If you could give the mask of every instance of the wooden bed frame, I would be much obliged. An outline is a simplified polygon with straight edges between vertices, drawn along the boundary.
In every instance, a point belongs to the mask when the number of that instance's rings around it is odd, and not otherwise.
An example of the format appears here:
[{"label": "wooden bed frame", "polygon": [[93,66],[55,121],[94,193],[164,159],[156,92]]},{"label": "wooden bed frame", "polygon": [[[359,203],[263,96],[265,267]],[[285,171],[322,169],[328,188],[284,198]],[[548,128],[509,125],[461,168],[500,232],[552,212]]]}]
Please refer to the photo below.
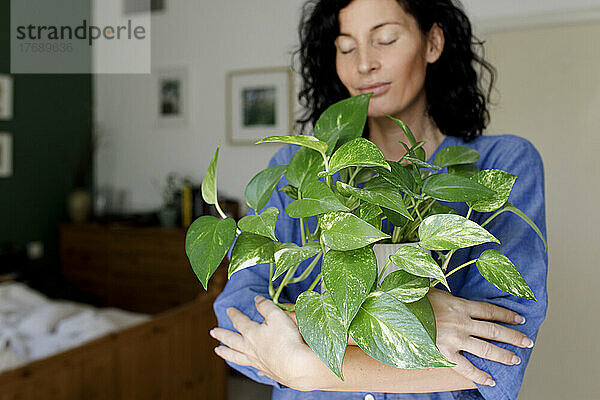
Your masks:
[{"label": "wooden bed frame", "polygon": [[[226,264],[221,266],[207,292],[202,289],[188,264],[190,279],[198,287],[197,296],[188,301],[173,308],[166,307],[148,321],[118,332],[107,335],[70,350],[0,374],[0,400],[143,400],[158,399],[173,400],[200,399],[225,400],[227,396],[227,365],[212,350],[218,343],[209,336],[209,332],[217,323],[212,306],[225,281]],[[104,304],[136,311],[130,304],[132,298],[158,308],[157,299],[174,299],[169,294],[153,291],[132,293],[123,293],[116,297],[124,301],[110,301]],[[140,272],[149,281],[164,282],[164,277]],[[63,270],[67,264],[61,243]],[[131,292],[131,287],[124,286],[119,292]],[[84,233],[80,231],[85,243],[89,243]],[[173,271],[173,263],[168,269]]]},{"label": "wooden bed frame", "polygon": [[216,296],[216,292],[209,292],[192,302],[160,314],[146,322],[122,331],[105,336],[76,348],[4,373],[0,375],[0,400],[71,400],[120,399],[124,400],[171,399],[226,399],[226,366],[223,361],[214,355],[213,348],[218,344],[209,338],[208,331],[216,325],[216,321],[205,316],[213,314],[212,304]]}]

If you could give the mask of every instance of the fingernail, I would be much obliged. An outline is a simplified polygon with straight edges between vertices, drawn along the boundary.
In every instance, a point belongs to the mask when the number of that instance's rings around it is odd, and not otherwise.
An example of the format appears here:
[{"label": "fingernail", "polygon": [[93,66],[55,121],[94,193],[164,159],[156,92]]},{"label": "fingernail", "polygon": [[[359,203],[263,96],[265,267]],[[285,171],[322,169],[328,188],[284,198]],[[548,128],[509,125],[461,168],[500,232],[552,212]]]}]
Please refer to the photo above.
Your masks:
[{"label": "fingernail", "polygon": [[527,348],[532,348],[534,346],[534,342],[529,338],[524,338],[522,341],[522,345]]},{"label": "fingernail", "polygon": [[513,354],[512,361],[513,365],[519,365],[521,363],[521,359],[518,356],[514,355]]},{"label": "fingernail", "polygon": [[526,320],[523,316],[517,314],[514,319],[517,324],[525,324]]},{"label": "fingernail", "polygon": [[496,385],[495,381],[494,381],[490,378],[489,377],[485,383],[485,385],[492,387],[494,387]]},{"label": "fingernail", "polygon": [[264,299],[264,297],[260,295],[256,295],[258,296],[255,296],[254,301],[256,302],[260,301]]},{"label": "fingernail", "polygon": [[220,346],[214,348],[214,352],[218,355],[220,355]]},{"label": "fingernail", "polygon": [[213,337],[214,337],[214,329],[212,329],[209,331],[209,335]]}]

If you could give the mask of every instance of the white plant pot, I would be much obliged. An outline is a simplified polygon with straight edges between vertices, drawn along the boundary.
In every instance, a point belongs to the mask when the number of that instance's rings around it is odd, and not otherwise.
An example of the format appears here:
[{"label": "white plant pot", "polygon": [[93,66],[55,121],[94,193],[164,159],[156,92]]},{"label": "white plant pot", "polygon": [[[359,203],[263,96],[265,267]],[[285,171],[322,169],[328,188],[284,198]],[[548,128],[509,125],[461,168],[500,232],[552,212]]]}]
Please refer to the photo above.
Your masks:
[{"label": "white plant pot", "polygon": [[[377,259],[378,271],[378,276],[380,275],[386,264],[389,260],[389,257],[397,252],[400,247],[405,246],[411,246],[416,247],[429,253],[431,251],[419,247],[417,242],[412,243],[406,243],[384,244],[375,244],[373,248]],[[393,272],[401,269],[390,261],[388,266],[384,275],[379,283],[388,275]]]}]

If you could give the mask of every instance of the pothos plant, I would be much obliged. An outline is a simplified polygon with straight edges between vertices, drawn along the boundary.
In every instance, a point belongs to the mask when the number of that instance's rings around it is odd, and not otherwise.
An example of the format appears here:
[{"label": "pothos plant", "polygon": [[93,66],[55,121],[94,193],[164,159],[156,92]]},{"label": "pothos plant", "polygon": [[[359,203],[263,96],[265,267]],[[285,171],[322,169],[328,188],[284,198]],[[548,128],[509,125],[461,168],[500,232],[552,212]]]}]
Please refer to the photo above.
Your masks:
[{"label": "pothos plant", "polygon": [[[485,227],[500,214],[508,211],[518,215],[544,239],[540,231],[527,216],[507,201],[516,177],[506,172],[494,169],[478,171],[474,164],[480,156],[476,151],[463,146],[448,147],[438,152],[433,165],[427,163],[422,142],[418,142],[404,123],[391,117],[407,136],[406,154],[399,161],[388,161],[374,144],[362,137],[370,98],[369,94],[350,98],[334,104],[324,112],[314,127],[314,136],[302,135],[268,137],[257,143],[287,143],[301,146],[287,165],[278,165],[259,172],[249,183],[245,191],[245,202],[256,212],[236,222],[224,214],[217,201],[216,176],[218,147],[202,185],[202,194],[205,201],[214,205],[222,218],[203,216],[194,221],[187,232],[186,251],[194,271],[204,288],[234,242],[229,261],[229,277],[240,270],[257,266],[269,268],[269,293],[274,303],[285,309],[295,311],[299,329],[305,341],[325,364],[342,380],[342,364],[349,336],[370,356],[385,364],[404,369],[454,366],[436,348],[435,316],[426,295],[431,288],[441,282],[450,291],[447,278],[460,269],[475,264],[484,278],[503,291],[535,301],[534,294],[510,260],[497,250],[489,249],[476,258],[448,272],[449,261],[457,250],[490,242],[500,243]],[[278,183],[285,174],[289,185],[280,190],[293,199],[285,211],[289,217],[299,219],[301,244],[280,242],[275,233],[280,210],[273,207],[265,208]],[[280,304],[280,295],[286,286],[307,279],[322,257],[322,270],[292,306]],[[402,246],[392,255],[379,273],[373,245],[384,243],[416,242],[417,246]],[[457,215],[453,209],[439,202],[466,202],[469,208],[466,216]],[[470,219],[472,211],[493,212],[481,226]],[[307,218],[316,216],[318,223],[314,233],[307,229]],[[314,290],[322,278],[325,289],[320,293]],[[301,263],[310,259],[308,267],[296,274]],[[385,276],[385,270],[393,263],[397,270]]]}]

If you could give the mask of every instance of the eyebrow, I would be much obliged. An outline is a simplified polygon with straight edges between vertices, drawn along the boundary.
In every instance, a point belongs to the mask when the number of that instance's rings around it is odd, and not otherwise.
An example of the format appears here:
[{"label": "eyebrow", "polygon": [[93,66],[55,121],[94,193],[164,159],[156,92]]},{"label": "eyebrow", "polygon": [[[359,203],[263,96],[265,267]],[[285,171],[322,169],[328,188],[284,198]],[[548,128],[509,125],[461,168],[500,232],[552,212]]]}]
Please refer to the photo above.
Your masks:
[{"label": "eyebrow", "polygon": [[[399,22],[383,22],[385,23],[381,23],[375,26],[370,29],[370,32],[372,32],[386,25],[392,25],[390,24],[397,25],[403,25]],[[350,37],[353,36],[347,33],[340,32],[339,35],[340,36],[345,36]]]}]

